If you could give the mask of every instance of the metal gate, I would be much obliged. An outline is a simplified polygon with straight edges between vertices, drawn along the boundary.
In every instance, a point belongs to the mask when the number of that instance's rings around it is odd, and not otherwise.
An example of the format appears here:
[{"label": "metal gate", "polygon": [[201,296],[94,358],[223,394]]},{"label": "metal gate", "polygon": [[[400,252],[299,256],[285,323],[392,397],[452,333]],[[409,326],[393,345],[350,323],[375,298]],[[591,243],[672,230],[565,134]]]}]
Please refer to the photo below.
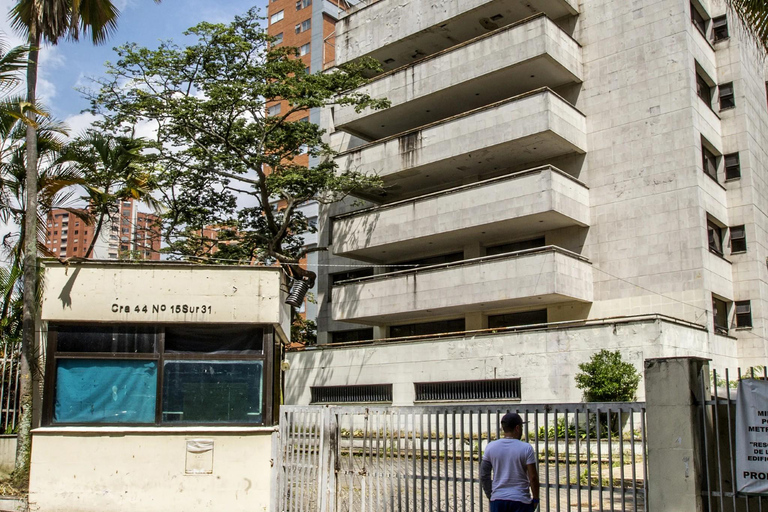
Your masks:
[{"label": "metal gate", "polygon": [[541,511],[647,511],[645,476],[647,471],[644,403],[579,403],[574,404],[519,405],[511,408],[491,406],[370,407],[336,406],[285,406],[281,408],[280,429],[281,446],[278,455],[278,511],[373,512],[489,511],[489,503],[483,494],[479,478],[479,463],[487,443],[502,436],[499,419],[508,411],[518,412],[526,421],[523,438],[532,444],[537,454],[541,485]]},{"label": "metal gate", "polygon": [[702,484],[702,494],[705,500],[705,509],[709,511],[730,512],[768,512],[768,497],[749,497],[735,493],[735,441],[736,385],[741,378],[768,379],[768,366],[744,370],[737,369],[735,375],[726,369],[724,375],[714,371],[707,375],[705,366],[700,376],[701,396],[707,397],[700,405],[701,414],[700,427],[705,480]]}]

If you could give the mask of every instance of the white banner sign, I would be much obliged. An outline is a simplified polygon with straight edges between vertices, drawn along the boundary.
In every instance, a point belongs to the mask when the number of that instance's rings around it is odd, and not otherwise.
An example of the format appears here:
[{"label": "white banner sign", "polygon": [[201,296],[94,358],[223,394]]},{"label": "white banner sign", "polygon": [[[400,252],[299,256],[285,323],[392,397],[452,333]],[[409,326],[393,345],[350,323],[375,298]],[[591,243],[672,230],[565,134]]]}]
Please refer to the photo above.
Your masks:
[{"label": "white banner sign", "polygon": [[736,423],[736,480],[738,492],[749,494],[768,494],[768,381],[751,379],[744,379],[739,382],[737,400]]}]

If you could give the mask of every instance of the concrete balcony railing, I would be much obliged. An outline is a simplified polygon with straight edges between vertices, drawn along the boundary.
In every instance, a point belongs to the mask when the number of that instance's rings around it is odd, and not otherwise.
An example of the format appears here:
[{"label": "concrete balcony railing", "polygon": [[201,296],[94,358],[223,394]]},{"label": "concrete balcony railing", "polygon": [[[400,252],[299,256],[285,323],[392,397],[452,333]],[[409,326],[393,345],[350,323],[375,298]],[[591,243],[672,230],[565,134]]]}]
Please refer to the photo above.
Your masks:
[{"label": "concrete balcony railing", "polygon": [[547,87],[524,94],[421,127],[410,132],[389,137],[339,154],[335,160],[341,170],[349,169],[381,176],[389,200],[396,200],[418,192],[425,193],[443,188],[452,183],[465,183],[467,179],[511,167],[543,162],[568,154],[582,154],[586,152],[586,118],[582,113]]},{"label": "concrete balcony railing", "polygon": [[336,26],[336,62],[342,64],[363,56],[370,56],[381,62],[385,70],[393,69],[482,35],[491,30],[511,24],[540,12],[544,13],[553,20],[578,13],[578,0],[538,0],[531,2],[500,0],[447,0],[427,5],[421,0],[387,0],[373,1],[369,0],[343,14]]},{"label": "concrete balcony railing", "polygon": [[385,274],[343,282],[333,287],[332,315],[334,320],[374,324],[384,324],[453,315],[462,316],[469,312],[568,302],[591,302],[593,298],[593,286],[592,267],[588,260],[574,253],[552,246],[540,248]]},{"label": "concrete balcony railing", "polygon": [[386,98],[392,103],[390,108],[377,111],[367,109],[358,113],[353,107],[339,106],[334,109],[333,120],[335,129],[348,132],[368,140],[376,140],[492,103],[545,86],[553,88],[582,80],[582,62],[581,49],[577,42],[542,13],[520,21],[379,76],[368,84],[354,91],[376,98]]},{"label": "concrete balcony railing", "polygon": [[334,254],[371,261],[380,261],[383,252],[390,262],[427,249],[433,252],[448,252],[461,249],[464,244],[477,238],[477,233],[482,230],[484,243],[502,242],[513,236],[518,238],[570,226],[588,226],[590,222],[589,190],[582,182],[551,166],[544,166],[411,199],[335,217],[332,222],[332,250]]}]

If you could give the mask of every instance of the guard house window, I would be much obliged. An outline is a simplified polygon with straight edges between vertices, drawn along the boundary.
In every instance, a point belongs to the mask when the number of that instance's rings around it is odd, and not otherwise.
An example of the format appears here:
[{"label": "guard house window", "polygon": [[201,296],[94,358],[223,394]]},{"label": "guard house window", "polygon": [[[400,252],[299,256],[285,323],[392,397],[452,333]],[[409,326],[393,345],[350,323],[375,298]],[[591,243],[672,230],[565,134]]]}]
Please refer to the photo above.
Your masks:
[{"label": "guard house window", "polygon": [[734,94],[733,83],[732,82],[728,83],[719,85],[719,97],[720,111],[736,107],[735,106],[735,98]]},{"label": "guard house window", "polygon": [[694,26],[698,29],[700,33],[706,37],[707,25],[708,19],[697,9],[696,5],[692,2],[690,3],[691,15],[691,20]]},{"label": "guard house window", "polygon": [[712,88],[702,74],[702,73],[697,70],[696,75],[697,95],[705,102],[707,106],[711,108],[712,98]]},{"label": "guard house window", "polygon": [[717,182],[717,177],[718,159],[716,155],[709,149],[706,146],[702,138],[702,163],[704,172],[710,177]]},{"label": "guard house window", "polygon": [[729,31],[727,21],[727,16],[723,15],[712,19],[713,32],[712,35],[713,41],[716,42],[729,38]]},{"label": "guard house window", "polygon": [[547,323],[547,309],[528,311],[512,313],[500,315],[488,316],[488,327],[492,329],[521,326],[526,326],[538,324],[543,324]]},{"label": "guard house window", "polygon": [[299,48],[299,52],[300,56],[302,56],[307,55],[310,51],[310,43],[308,43],[303,45]]},{"label": "guard house window", "polygon": [[392,384],[377,384],[373,385],[324,386],[320,387],[311,387],[311,404],[324,403],[387,403],[392,402]]},{"label": "guard house window", "polygon": [[747,251],[747,244],[744,224],[739,226],[732,226],[730,229],[731,249],[731,253],[739,253]]},{"label": "guard house window", "polygon": [[738,301],[735,303],[736,311],[736,328],[752,328],[751,301]]},{"label": "guard house window", "polygon": [[265,352],[271,345],[271,332],[259,327],[211,325],[181,326],[102,325],[92,324],[60,324],[49,327],[49,369],[56,375],[46,390],[49,406],[45,413],[47,424],[121,424],[170,425],[265,424],[271,421],[271,397],[264,393],[265,376],[272,371]]},{"label": "guard house window", "polygon": [[728,303],[725,301],[718,298],[713,295],[712,298],[713,315],[714,329],[716,334],[722,334],[727,335],[728,331]]},{"label": "guard house window", "polygon": [[723,229],[712,221],[708,219],[707,222],[708,246],[710,251],[721,256],[723,255]]},{"label": "guard house window", "polygon": [[428,382],[414,383],[415,395],[415,401],[420,402],[455,401],[484,401],[488,402],[521,399],[520,379],[515,377],[510,379],[478,380],[470,381]]},{"label": "guard house window", "polygon": [[312,0],[300,0],[296,2],[296,9],[297,11],[305,8],[310,6],[312,4]]},{"label": "guard house window", "polygon": [[311,27],[311,19],[308,19],[295,26],[295,33],[298,34],[306,31],[310,29]]},{"label": "guard house window", "polygon": [[457,332],[461,332],[465,331],[465,318],[458,319],[430,322],[414,324],[399,325],[390,327],[390,338],[394,338],[418,336],[426,336],[438,334]]},{"label": "guard house window", "polygon": [[725,169],[725,174],[726,180],[732,180],[741,178],[740,167],[740,160],[739,153],[733,153],[731,154],[724,155]]},{"label": "guard house window", "polygon": [[278,12],[273,14],[270,18],[270,24],[273,24],[283,20],[284,16],[284,11],[282,10]]}]

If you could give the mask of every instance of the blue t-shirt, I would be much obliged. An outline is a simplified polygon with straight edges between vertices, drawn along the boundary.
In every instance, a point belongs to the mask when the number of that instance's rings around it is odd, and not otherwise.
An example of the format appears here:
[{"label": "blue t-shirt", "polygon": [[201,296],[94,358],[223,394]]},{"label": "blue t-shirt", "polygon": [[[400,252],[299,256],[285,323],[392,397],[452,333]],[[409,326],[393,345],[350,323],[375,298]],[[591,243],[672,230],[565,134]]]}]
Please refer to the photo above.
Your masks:
[{"label": "blue t-shirt", "polygon": [[516,439],[502,438],[488,444],[482,459],[491,463],[493,471],[492,490],[491,501],[502,500],[516,501],[529,504],[533,501],[529,489],[530,485],[527,470],[527,465],[536,463],[535,453],[531,445]]}]

